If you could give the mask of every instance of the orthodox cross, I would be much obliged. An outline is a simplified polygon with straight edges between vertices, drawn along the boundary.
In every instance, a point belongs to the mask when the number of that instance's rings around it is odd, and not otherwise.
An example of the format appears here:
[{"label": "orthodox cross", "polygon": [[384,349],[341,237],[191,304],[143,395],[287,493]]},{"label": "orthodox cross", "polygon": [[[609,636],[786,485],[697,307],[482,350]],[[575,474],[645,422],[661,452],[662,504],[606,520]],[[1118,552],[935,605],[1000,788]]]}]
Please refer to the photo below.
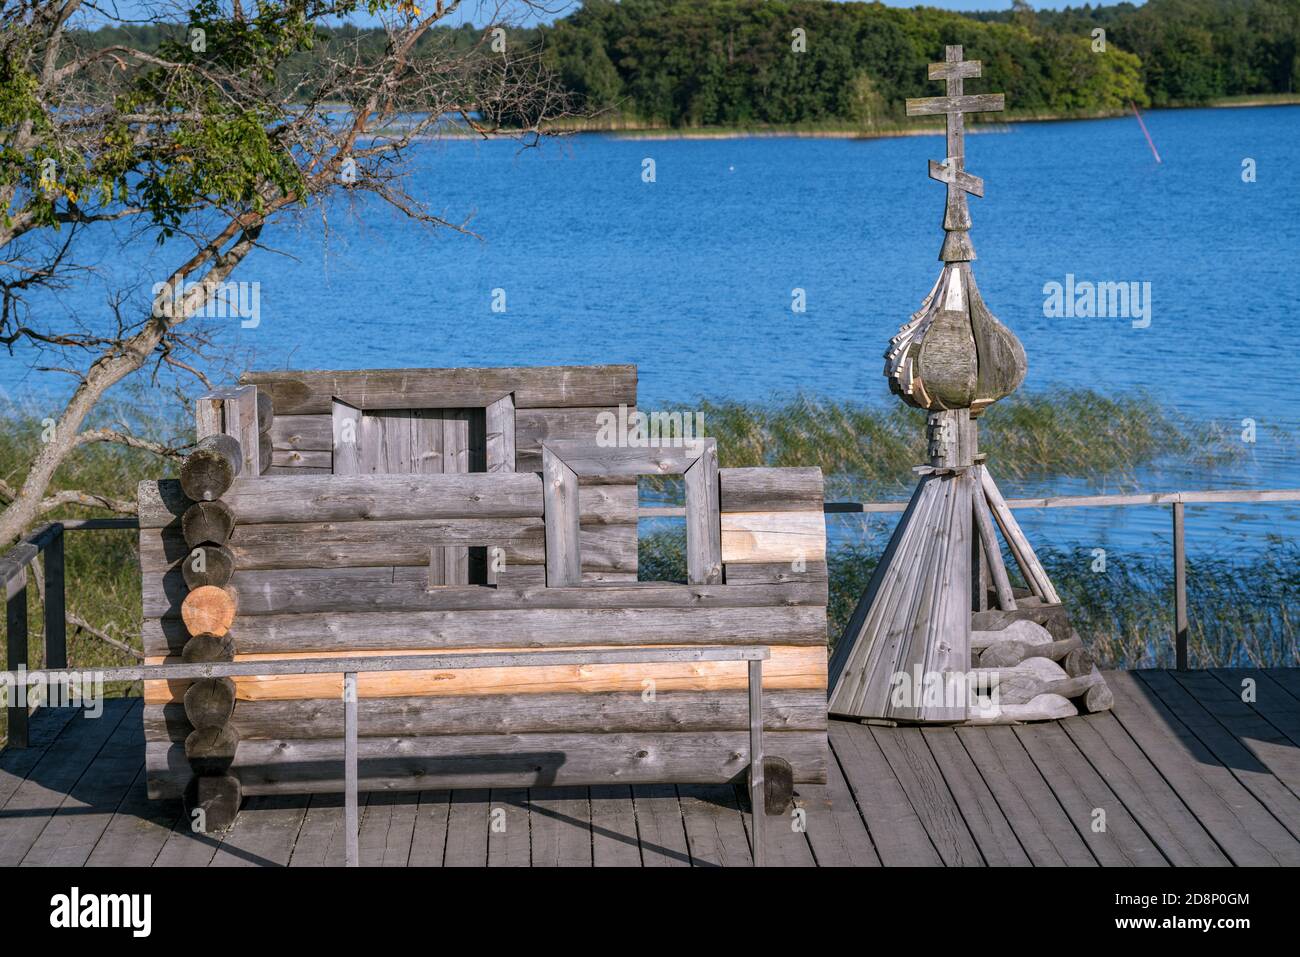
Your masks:
[{"label": "orthodox cross", "polygon": [[947,159],[942,164],[929,161],[929,176],[948,185],[944,227],[950,234],[940,258],[950,262],[973,259],[974,254],[965,236],[953,237],[954,232],[966,233],[970,226],[966,197],[967,192],[983,197],[983,180],[964,171],[964,113],[1000,111],[1004,109],[1004,94],[964,95],[963,79],[981,77],[981,61],[962,61],[962,46],[954,45],[945,47],[945,62],[929,64],[928,79],[946,81],[946,96],[906,99],[906,113],[910,116],[945,114]]}]

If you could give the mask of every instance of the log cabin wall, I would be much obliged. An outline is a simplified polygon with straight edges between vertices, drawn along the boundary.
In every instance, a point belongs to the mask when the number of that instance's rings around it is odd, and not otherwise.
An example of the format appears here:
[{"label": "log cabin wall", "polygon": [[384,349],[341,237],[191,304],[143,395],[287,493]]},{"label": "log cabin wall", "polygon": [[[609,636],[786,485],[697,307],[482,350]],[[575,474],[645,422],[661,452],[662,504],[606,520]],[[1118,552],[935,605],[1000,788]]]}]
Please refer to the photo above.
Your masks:
[{"label": "log cabin wall", "polygon": [[[717,471],[714,530],[720,542],[721,581],[707,584],[637,583],[636,579],[636,476],[583,476],[577,497],[582,584],[546,587],[546,505],[541,474],[543,446],[592,439],[597,410],[635,403],[634,367],[598,367],[591,370],[437,370],[397,373],[288,373],[244,378],[274,399],[272,446],[281,462],[263,476],[240,475],[220,498],[235,522],[225,545],[235,568],[224,588],[237,614],[221,639],[237,660],[481,650],[534,650],[718,644],[766,644],[773,654],[764,667],[765,753],[790,761],[796,782],[823,782],[826,774],[826,576],[821,473],[815,469],[725,469]],[[366,674],[358,675],[362,789],[725,782],[744,772],[748,753],[746,667],[742,661]],[[342,787],[342,675],[233,678],[234,709],[223,719],[238,746],[228,771],[245,794],[339,791]],[[514,402],[513,471],[433,470],[394,474],[334,474],[333,438],[339,397],[364,414],[486,408],[503,385]],[[175,662],[196,643],[180,613],[190,593],[182,562],[192,552],[180,520],[194,505],[175,481],[143,482],[139,490],[145,651],[149,663]],[[148,793],[156,798],[180,796],[198,769],[186,748],[195,728],[186,707],[190,682],[145,682]],[[430,554],[455,548],[489,550],[503,559],[484,583],[447,581]],[[330,467],[287,461],[285,444],[330,455]],[[490,382],[476,394],[447,387],[472,371]],[[407,376],[402,388],[383,393],[375,376]],[[410,424],[446,413],[374,416]],[[435,375],[440,392],[413,389]],[[488,428],[482,443],[510,447]],[[399,401],[413,403],[409,409],[378,408]]]}]

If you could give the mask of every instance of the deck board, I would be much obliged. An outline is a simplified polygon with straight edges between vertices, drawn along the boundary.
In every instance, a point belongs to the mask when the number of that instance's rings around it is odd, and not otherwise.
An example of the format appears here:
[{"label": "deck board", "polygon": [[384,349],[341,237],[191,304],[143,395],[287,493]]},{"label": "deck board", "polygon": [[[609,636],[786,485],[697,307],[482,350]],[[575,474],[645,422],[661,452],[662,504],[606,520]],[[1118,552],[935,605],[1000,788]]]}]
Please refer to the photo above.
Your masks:
[{"label": "deck board", "polygon": [[[827,784],[797,786],[794,811],[766,819],[766,859],[773,866],[981,865],[1300,864],[1300,669],[1215,669],[1210,671],[1106,673],[1117,701],[1113,712],[1020,727],[888,728],[832,720]],[[112,699],[97,720],[70,709],[40,709],[32,715],[30,749],[0,751],[0,862],[102,866],[341,866],[345,846],[341,795],[249,797],[230,832],[195,835],[179,801],[150,801],[145,792],[139,699]],[[599,787],[369,793],[361,795],[360,847],[363,864],[390,866],[749,866],[752,862],[747,797],[733,786],[618,785]],[[1105,830],[1093,830],[1096,809],[1105,809]],[[1245,679],[1254,681],[1254,700],[1240,697]]]}]

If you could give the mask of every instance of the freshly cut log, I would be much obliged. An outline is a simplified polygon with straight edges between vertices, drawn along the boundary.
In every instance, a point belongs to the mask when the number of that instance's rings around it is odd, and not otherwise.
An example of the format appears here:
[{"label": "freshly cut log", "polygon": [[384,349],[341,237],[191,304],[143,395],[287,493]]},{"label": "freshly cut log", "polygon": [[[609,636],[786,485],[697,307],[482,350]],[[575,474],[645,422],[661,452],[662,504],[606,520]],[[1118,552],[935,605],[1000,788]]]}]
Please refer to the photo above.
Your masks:
[{"label": "freshly cut log", "polygon": [[181,563],[182,572],[186,585],[192,590],[205,586],[222,587],[229,583],[235,568],[234,554],[224,545],[205,544],[195,547]]},{"label": "freshly cut log", "polygon": [[[737,690],[748,686],[746,662],[700,661],[683,663],[554,665],[359,673],[357,687],[359,697],[446,696],[486,694],[585,693],[645,691],[650,680],[656,692]],[[342,672],[298,675],[240,676],[234,679],[238,700],[319,699],[342,695]],[[791,690],[825,689],[826,657],[825,647],[770,646],[771,656],[763,667],[763,688]],[[162,704],[180,697],[188,682],[151,679],[144,681],[145,704]],[[249,662],[331,656],[313,652],[293,652],[261,656],[237,654],[237,661]],[[371,655],[347,651],[334,654],[339,657]],[[377,655],[402,653],[400,649]],[[159,663],[147,657],[146,664]]]},{"label": "freshly cut log", "polygon": [[188,639],[182,650],[181,655],[183,663],[197,663],[230,662],[234,660],[235,648],[233,637],[229,634],[222,636],[207,634],[201,634]]},{"label": "freshly cut log", "polygon": [[229,722],[235,707],[236,689],[233,679],[227,677],[200,679],[191,683],[184,693],[184,708],[186,716],[192,726],[197,729],[226,726]]},{"label": "freshly cut log", "polygon": [[191,549],[203,544],[223,545],[229,540],[235,525],[235,515],[228,505],[220,501],[196,502],[185,510],[181,519],[182,532],[186,545]]},{"label": "freshly cut log", "polygon": [[186,756],[195,774],[202,776],[215,776],[224,775],[234,762],[239,742],[239,737],[236,731],[228,726],[199,728],[192,732],[186,739],[184,746]]},{"label": "freshly cut log", "polygon": [[1003,641],[989,646],[979,656],[979,666],[983,668],[995,668],[1012,667],[1029,657],[1041,656],[1057,660],[1063,659],[1068,653],[1081,647],[1081,641],[1077,637],[1061,641],[1055,641],[1048,644],[1030,644],[1020,641]]},{"label": "freshly cut log", "polygon": [[[187,816],[193,824],[198,826],[201,833],[218,833],[229,829],[234,823],[242,802],[242,791],[239,779],[231,775],[194,777],[185,791]],[[196,818],[193,812],[197,810],[203,812]]]},{"label": "freshly cut log", "polygon": [[[745,774],[748,763],[748,731],[633,734],[437,735],[393,738],[361,737],[357,748],[360,790],[418,790],[436,788],[585,786],[603,784],[683,783],[730,784]],[[244,794],[336,793],[343,790],[343,739],[241,741],[231,771],[239,777]],[[789,731],[764,735],[764,748],[792,764],[796,783],[826,783],[827,749],[824,731]],[[184,748],[166,740],[146,743],[149,797],[158,799],[179,796],[192,774]]]},{"label": "freshly cut log", "polygon": [[234,590],[206,585],[189,592],[181,605],[181,618],[191,635],[210,634],[221,636],[228,633],[236,614],[236,600]]},{"label": "freshly cut log", "polygon": [[972,708],[971,716],[967,724],[976,725],[1011,724],[1029,721],[1055,720],[1078,715],[1078,709],[1067,699],[1057,694],[1040,694],[1024,704],[1009,704],[987,709]]},{"label": "freshly cut log", "polygon": [[180,468],[180,483],[185,494],[195,501],[210,501],[218,499],[229,489],[241,471],[243,454],[238,440],[228,435],[210,435],[199,442],[197,447],[183,462]]}]

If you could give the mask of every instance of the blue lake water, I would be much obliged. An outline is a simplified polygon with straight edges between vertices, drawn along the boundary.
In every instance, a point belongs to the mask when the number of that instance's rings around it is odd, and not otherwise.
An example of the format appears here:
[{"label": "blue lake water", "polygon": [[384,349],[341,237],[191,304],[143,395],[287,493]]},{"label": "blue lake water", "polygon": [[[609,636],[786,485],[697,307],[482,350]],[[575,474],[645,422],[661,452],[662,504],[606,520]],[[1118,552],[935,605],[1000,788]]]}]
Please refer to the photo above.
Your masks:
[{"label": "blue lake water", "polygon": [[[254,366],[310,368],[636,362],[642,407],[685,406],[699,396],[765,401],[802,392],[839,399],[892,403],[881,369],[884,345],[928,290],[936,275],[944,188],[926,177],[926,160],[942,158],[942,140],[929,136],[871,140],[772,138],[641,140],[587,134],[521,152],[514,143],[457,141],[423,144],[410,154],[411,191],[455,221],[470,215],[479,238],[423,230],[367,200],[339,199],[273,228],[236,278],[260,283],[260,325],[251,330],[228,320],[221,339]],[[1143,390],[1166,408],[1239,434],[1247,417],[1256,423],[1256,439],[1232,465],[1208,471],[1171,461],[1133,475],[1004,485],[1006,495],[1102,490],[1295,487],[1300,424],[1297,414],[1300,197],[1291,155],[1300,135],[1300,107],[1154,112],[1146,120],[1164,163],[1156,163],[1134,119],[1014,125],[968,137],[967,167],[986,181],[986,198],[971,200],[977,279],[988,305],[1024,341],[1030,361],[1025,390],[1082,385],[1113,395]],[[1140,508],[1020,513],[1034,540],[1152,550],[1168,540],[1168,509]],[[1143,329],[1124,318],[1045,318],[1043,287],[1069,274],[1079,280],[1151,283],[1151,323]],[[1189,548],[1223,552],[1227,546],[1259,547],[1270,532],[1296,539],[1300,507],[1189,507]],[[185,252],[179,240],[164,247],[103,245],[100,278],[62,294],[48,307],[102,314],[107,285],[133,280],[147,303],[149,284]],[[19,400],[44,389],[17,357],[0,360],[0,387]],[[806,291],[807,312],[790,310],[795,288]],[[506,312],[492,312],[494,290],[504,290]],[[1254,160],[1258,179],[1242,182],[1245,159]],[[641,179],[646,159],[654,160],[655,183]]]}]

